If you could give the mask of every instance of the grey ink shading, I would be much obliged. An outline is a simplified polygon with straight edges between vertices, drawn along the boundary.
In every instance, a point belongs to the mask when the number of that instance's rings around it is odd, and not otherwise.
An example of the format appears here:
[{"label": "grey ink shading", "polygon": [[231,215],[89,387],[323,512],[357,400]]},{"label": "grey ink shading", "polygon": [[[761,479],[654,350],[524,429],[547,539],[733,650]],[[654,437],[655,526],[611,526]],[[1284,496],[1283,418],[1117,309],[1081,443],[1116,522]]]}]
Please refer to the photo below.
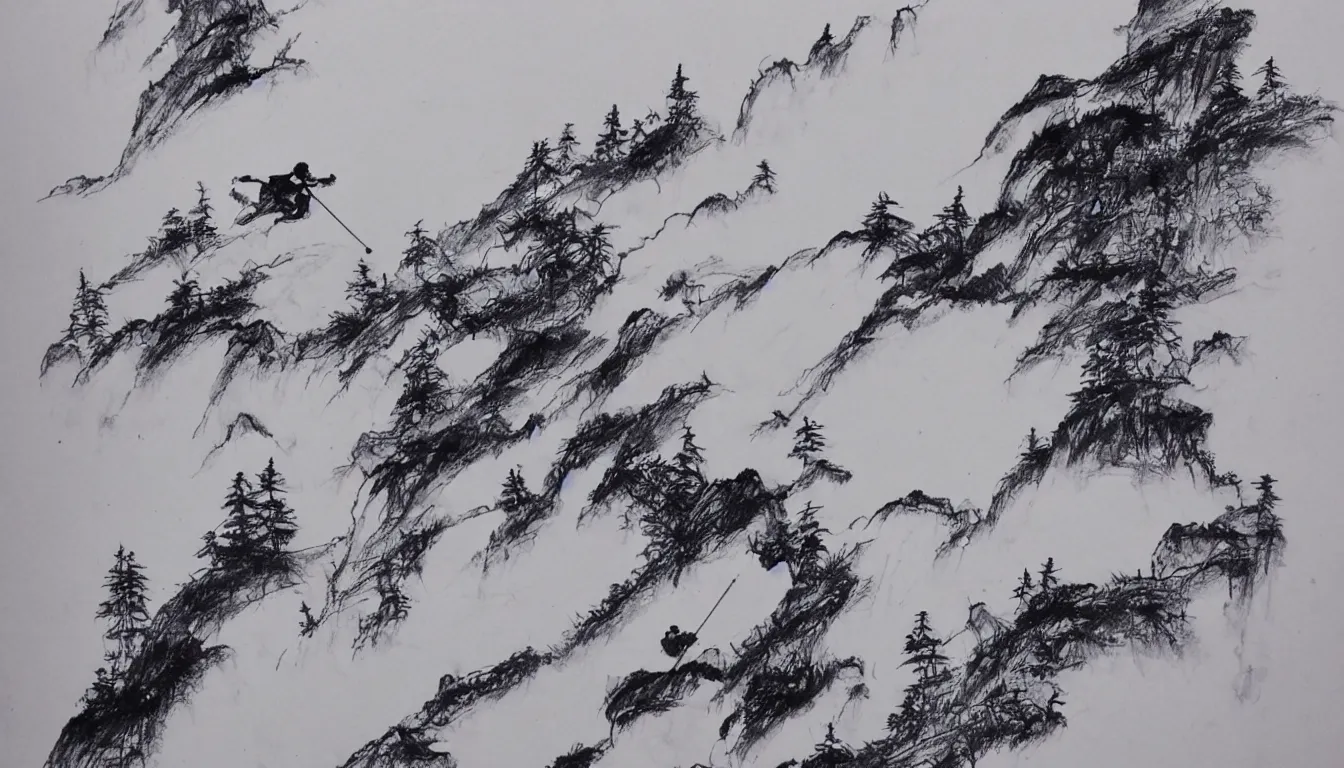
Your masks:
[{"label": "grey ink shading", "polygon": [[[176,133],[183,124],[205,109],[216,107],[255,84],[297,71],[307,62],[289,55],[296,37],[288,39],[267,61],[257,61],[256,46],[259,39],[278,29],[282,18],[291,11],[271,12],[261,0],[168,0],[166,12],[178,14],[173,27],[142,65],[147,69],[171,45],[175,55],[164,74],[150,83],[141,94],[129,136],[117,166],[107,174],[95,176],[78,175],[53,188],[44,199],[60,195],[86,195],[96,193],[129,174],[137,161]],[[114,45],[128,29],[143,19],[143,0],[122,0],[115,9],[98,48]]]},{"label": "grey ink shading", "polygon": [[[876,535],[893,515],[936,516],[949,530],[941,556],[990,534],[1018,499],[1053,471],[1129,470],[1141,478],[1186,473],[1214,494],[1237,496],[1217,520],[1173,525],[1156,545],[1147,570],[1096,584],[1066,582],[1066,557],[1023,571],[1011,617],[974,605],[960,635],[974,640],[962,653],[950,643],[945,618],[918,612],[903,647],[914,678],[883,733],[851,746],[829,730],[798,766],[974,765],[987,755],[1036,743],[1066,724],[1060,676],[1124,646],[1179,651],[1191,638],[1186,608],[1201,591],[1227,584],[1230,608],[1242,611],[1281,557],[1286,542],[1273,478],[1261,476],[1248,503],[1239,477],[1218,465],[1207,440],[1213,416],[1176,395],[1207,365],[1244,359],[1247,338],[1227,329],[1187,345],[1174,313],[1234,288],[1235,271],[1211,268],[1208,256],[1232,242],[1264,234],[1273,209],[1269,189],[1254,176],[1262,161],[1321,139],[1333,118],[1333,104],[1293,92],[1273,59],[1258,69],[1255,93],[1244,91],[1237,68],[1254,16],[1208,4],[1141,0],[1125,55],[1095,79],[1044,77],[991,128],[981,156],[1007,151],[1025,117],[1044,120],[1013,154],[997,198],[982,214],[959,188],[927,222],[902,216],[897,197],[880,190],[850,228],[756,270],[732,271],[712,259],[668,275],[608,338],[588,325],[601,303],[626,282],[625,267],[671,226],[767,203],[789,176],[762,160],[749,184],[665,216],[656,231],[626,235],[602,216],[603,202],[634,185],[664,179],[726,141],[703,114],[679,65],[662,108],[632,122],[613,104],[586,154],[573,124],[532,144],[514,181],[474,216],[433,234],[416,222],[390,275],[360,260],[347,286],[345,304],[317,328],[283,329],[259,318],[255,289],[290,260],[286,255],[204,290],[190,273],[233,242],[216,231],[203,186],[188,216],[171,212],[148,248],[106,283],[79,278],[70,325],[41,362],[44,376],[67,364],[82,385],[118,354],[132,356],[141,386],[211,339],[228,343],[205,407],[207,415],[238,376],[332,375],[343,394],[376,358],[396,359],[384,382],[398,394],[389,412],[358,437],[341,472],[361,478],[346,535],[313,550],[289,550],[294,527],[273,463],[253,483],[240,473],[229,488],[227,521],[200,552],[211,563],[149,620],[147,608],[127,614],[138,644],[64,731],[48,764],[90,766],[150,757],[164,719],[226,651],[206,644],[224,621],[271,592],[297,584],[320,559],[326,581],[322,606],[300,605],[296,633],[304,639],[347,617],[355,627],[354,651],[375,652],[410,617],[428,553],[458,524],[489,515],[491,531],[472,562],[484,572],[501,568],[557,522],[569,479],[586,469],[602,472],[575,515],[580,526],[608,515],[641,542],[638,565],[587,601],[549,646],[518,648],[473,673],[441,676],[425,704],[351,753],[343,768],[455,767],[458,762],[438,744],[442,732],[625,628],[632,617],[714,557],[745,553],[790,581],[772,612],[735,642],[701,648],[699,630],[665,635],[669,668],[624,670],[599,707],[608,732],[577,735],[552,768],[596,766],[629,728],[707,690],[726,712],[716,735],[739,760],[837,692],[849,706],[872,693],[869,660],[828,651],[830,628],[873,590],[860,568],[871,541],[837,541],[812,497],[854,480],[831,455],[825,428],[807,412],[851,366],[893,332],[915,332],[951,312],[998,305],[1020,323],[1034,307],[1049,310],[1035,343],[1020,352],[1012,377],[1044,361],[1084,355],[1084,375],[1052,431],[1030,433],[983,507],[915,490],[852,522]],[[611,397],[673,336],[693,333],[709,315],[744,313],[778,275],[849,258],[885,288],[867,315],[797,380],[795,407],[770,413],[753,436],[792,431],[788,481],[743,464],[712,471],[690,422],[700,406],[724,392],[710,371],[677,371],[656,397],[609,409]],[[464,472],[563,424],[574,418],[545,470],[516,466],[496,474],[499,492],[487,505],[442,510],[435,504]],[[838,77],[870,19],[861,16],[843,39],[826,29],[802,65],[779,64],[751,86],[737,122],[743,132],[760,89],[803,72]],[[106,301],[125,281],[171,266],[182,273],[162,313],[113,326]],[[502,349],[480,373],[454,377],[440,364],[445,352],[478,337]],[[239,413],[226,433],[264,431],[259,416]],[[895,40],[923,5],[900,9],[890,25]],[[1013,246],[1006,262],[982,263],[996,245]],[[246,210],[234,226],[256,227]]]},{"label": "grey ink shading", "polygon": [[1068,723],[1062,711],[1065,693],[1056,680],[1066,671],[1081,668],[1099,655],[1130,646],[1178,653],[1191,639],[1188,605],[1200,590],[1225,581],[1234,606],[1245,607],[1257,583],[1279,560],[1284,541],[1272,479],[1265,475],[1256,485],[1261,493],[1252,504],[1231,508],[1211,524],[1173,524],[1155,548],[1148,574],[1117,575],[1102,585],[1066,582],[1052,557],[1035,574],[1026,568],[1013,591],[1018,606],[1011,617],[996,617],[981,604],[973,606],[964,628],[975,640],[965,660],[958,663],[945,654],[946,638],[940,638],[928,613],[920,611],[905,641],[906,662],[915,673],[898,710],[889,716],[885,734],[856,748],[834,743],[822,746],[809,757],[784,764],[809,767],[840,765],[856,768],[922,764],[972,766],[991,753],[1037,743]]},{"label": "grey ink shading", "polygon": [[[1232,241],[1264,234],[1273,208],[1269,190],[1254,178],[1254,165],[1277,151],[1308,146],[1333,119],[1334,106],[1316,97],[1292,94],[1271,58],[1257,72],[1260,84],[1252,97],[1243,93],[1235,60],[1252,28],[1252,14],[1211,7],[1174,17],[1168,34],[1148,38],[1085,88],[1102,103],[1092,110],[1045,125],[1012,160],[998,211],[1030,228],[1009,271],[1014,285],[1049,256],[1058,257],[1044,273],[1022,288],[1008,290],[993,299],[1012,304],[1015,316],[1044,302],[1057,307],[1034,345],[1020,354],[1014,376],[1047,359],[1085,350],[1084,376],[1068,411],[1049,436],[1028,435],[1024,452],[1002,479],[987,508],[938,511],[952,529],[944,553],[990,530],[1020,493],[1039,483],[1056,463],[1081,469],[1127,468],[1141,475],[1168,475],[1183,469],[1213,489],[1229,487],[1240,493],[1240,478],[1218,468],[1207,442],[1213,415],[1173,394],[1193,382],[1196,370],[1223,355],[1238,361],[1246,339],[1222,332],[1187,347],[1171,314],[1178,308],[1205,301],[1231,289],[1237,275],[1232,267],[1209,272],[1207,257]],[[839,347],[833,361],[847,361],[850,344]],[[1053,97],[1061,101],[1084,95],[1080,92]],[[914,508],[897,502],[890,510]]]},{"label": "grey ink shading", "polygon": [[293,550],[290,545],[298,532],[296,513],[286,499],[285,481],[271,460],[252,482],[242,471],[235,474],[223,504],[226,517],[217,529],[207,532],[197,556],[207,563],[151,615],[148,606],[148,581],[134,554],[121,547],[107,579],[108,599],[99,606],[98,616],[108,621],[109,651],[76,715],[65,725],[47,760],[47,766],[96,768],[143,765],[154,752],[168,717],[187,700],[206,674],[230,657],[229,647],[210,643],[228,621],[272,595],[300,584],[303,571],[321,550]]},{"label": "grey ink shading", "polygon": [[[760,68],[756,77],[751,82],[741,103],[733,134],[733,140],[739,144],[747,137],[755,106],[763,92],[776,84],[787,81],[792,89],[796,87],[799,76],[815,75],[819,78],[830,78],[842,74],[850,51],[860,35],[872,21],[871,16],[858,16],[844,37],[837,40],[832,33],[830,23],[826,24],[801,65],[787,58],[777,59],[768,66]],[[916,11],[928,4],[929,0],[900,8],[891,20],[889,46],[892,53],[896,50],[903,32],[917,19]]]},{"label": "grey ink shading", "polygon": [[[211,448],[202,462],[202,469],[229,444],[243,439],[249,435],[257,435],[269,440],[284,452],[285,448],[279,444],[271,430],[255,415],[245,412],[239,412],[234,419],[227,426],[222,440]],[[196,433],[200,432],[199,426]]]}]

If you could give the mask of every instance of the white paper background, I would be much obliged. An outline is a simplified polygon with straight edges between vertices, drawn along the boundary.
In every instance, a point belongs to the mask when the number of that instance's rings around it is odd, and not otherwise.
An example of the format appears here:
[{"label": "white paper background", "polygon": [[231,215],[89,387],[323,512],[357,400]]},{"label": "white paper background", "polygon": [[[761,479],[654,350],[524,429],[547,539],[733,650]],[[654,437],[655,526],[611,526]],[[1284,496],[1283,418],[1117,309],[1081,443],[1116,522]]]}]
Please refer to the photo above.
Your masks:
[{"label": "white paper background", "polygon": [[[216,524],[227,478],[276,454],[310,544],[341,532],[354,488],[329,479],[360,431],[377,425],[396,397],[367,378],[329,407],[332,384],[287,380],[239,384],[218,415],[255,411],[290,449],[288,456],[257,439],[231,446],[197,475],[223,424],[213,422],[192,441],[221,349],[201,350],[120,407],[131,377],[123,360],[79,390],[59,371],[39,386],[37,362],[64,326],[79,267],[101,281],[139,248],[168,207],[188,207],[200,179],[227,220],[229,178],[278,172],[300,158],[341,181],[323,197],[375,250],[374,269],[392,271],[406,231],[421,217],[429,229],[470,216],[512,179],[533,142],[573,122],[587,147],[613,101],[629,119],[656,105],[680,61],[707,114],[728,130],[756,66],[786,55],[800,61],[826,21],[840,37],[858,12],[876,14],[842,78],[763,98],[747,145],[701,155],[684,174],[613,200],[602,214],[631,239],[712,192],[740,190],[762,157],[777,169],[781,193],[764,206],[669,234],[631,260],[637,288],[600,310],[588,327],[611,333],[674,270],[715,254],[735,267],[771,263],[855,224],[882,189],[922,223],[963,183],[973,215],[988,207],[1004,157],[948,181],[976,152],[992,122],[1044,72],[1091,77],[1121,54],[1131,0],[934,0],[894,58],[884,50],[892,4],[846,1],[478,3],[401,0],[312,3],[283,23],[312,70],[203,114],[102,194],[33,202],[66,176],[109,172],[120,153],[140,89],[156,74],[138,67],[170,21],[151,3],[147,21],[113,49],[91,56],[111,8],[29,2],[5,6],[0,49],[4,281],[0,281],[4,457],[0,465],[0,764],[38,766],[100,663],[100,582],[119,542],[137,551],[161,602],[191,571],[200,533]],[[1223,467],[1278,478],[1289,549],[1242,637],[1232,633],[1216,593],[1196,604],[1200,642],[1184,660],[1113,656],[1063,679],[1070,727],[1035,749],[986,758],[984,766],[1339,766],[1344,739],[1340,543],[1344,538],[1336,465],[1341,422],[1339,344],[1341,149],[1332,141],[1264,171],[1281,203],[1277,239],[1231,259],[1243,271],[1240,294],[1181,316],[1187,338],[1218,327],[1251,337],[1248,365],[1218,368],[1197,400],[1216,414],[1211,443]],[[169,723],[159,766],[332,766],[421,704],[441,676],[493,663],[525,643],[545,644],[634,564],[637,547],[608,520],[576,533],[571,508],[513,568],[484,582],[463,564],[494,523],[489,517],[450,532],[432,555],[411,618],[391,647],[352,662],[346,644],[295,646],[298,596],[279,595],[230,624],[220,639],[237,653]],[[1076,368],[1047,366],[1007,389],[1001,383],[1034,327],[1006,328],[1001,311],[954,315],[915,335],[891,330],[870,358],[847,371],[813,415],[828,427],[832,458],[856,473],[853,485],[812,493],[833,530],[912,489],[983,501],[1031,426],[1049,429],[1076,380]],[[882,582],[870,601],[835,625],[832,652],[894,659],[914,611],[928,608],[940,630],[959,627],[972,600],[1005,607],[1014,574],[1053,555],[1070,580],[1096,579],[1141,565],[1168,524],[1212,518],[1220,503],[1178,481],[1140,488],[1122,476],[1080,484],[1057,472],[982,543],[947,563],[930,563],[941,532],[931,521],[891,523],[864,563]],[[648,402],[664,385],[706,372],[733,390],[691,417],[715,475],[749,466],[786,477],[787,438],[747,446],[749,426],[790,401],[772,398],[859,319],[881,288],[839,262],[782,279],[749,311],[672,340],[619,391],[608,407]],[[573,745],[606,735],[598,704],[610,678],[656,662],[656,638],[669,622],[694,623],[732,576],[742,577],[705,636],[724,645],[766,614],[786,585],[743,557],[706,566],[617,637],[460,726],[447,744],[463,765],[542,766]],[[288,330],[314,325],[335,307],[359,252],[320,211],[309,221],[237,247],[237,263],[309,244],[321,250],[264,288],[270,313]],[[1255,1],[1259,22],[1246,63],[1274,56],[1295,90],[1344,99],[1334,3]],[[607,759],[614,766],[674,766],[709,760],[716,723],[703,694],[678,711],[634,727]],[[445,503],[461,509],[490,500],[506,467],[523,462],[536,477],[566,428],[464,474]],[[807,754],[839,702],[833,697],[764,746],[760,766]],[[836,728],[851,744],[876,736],[903,680],[877,665],[873,701]],[[170,276],[164,272],[112,300],[113,319],[156,312]],[[458,351],[457,378],[488,362],[486,345]],[[1246,665],[1258,680],[1243,703],[1234,690]],[[576,476],[572,494],[591,488],[601,470]]]}]

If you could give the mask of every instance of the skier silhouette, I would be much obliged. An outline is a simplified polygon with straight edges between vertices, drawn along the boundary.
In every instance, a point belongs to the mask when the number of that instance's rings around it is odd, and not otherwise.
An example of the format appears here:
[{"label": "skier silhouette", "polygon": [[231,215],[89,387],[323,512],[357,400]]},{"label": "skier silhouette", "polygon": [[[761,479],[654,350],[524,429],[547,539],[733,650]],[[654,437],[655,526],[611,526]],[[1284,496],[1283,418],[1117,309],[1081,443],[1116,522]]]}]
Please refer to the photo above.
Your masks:
[{"label": "skier silhouette", "polygon": [[235,222],[241,226],[269,213],[280,213],[275,222],[296,221],[307,217],[312,198],[310,187],[315,186],[329,186],[337,180],[334,174],[321,178],[313,177],[306,162],[299,162],[289,174],[269,176],[265,181],[248,175],[238,177],[237,181],[248,183],[257,183],[261,185],[258,201],[254,204],[254,209],[243,214]]},{"label": "skier silhouette", "polygon": [[698,638],[695,633],[681,631],[676,625],[672,625],[667,631],[663,637],[660,644],[665,654],[670,657],[675,658],[679,657],[696,642]]}]

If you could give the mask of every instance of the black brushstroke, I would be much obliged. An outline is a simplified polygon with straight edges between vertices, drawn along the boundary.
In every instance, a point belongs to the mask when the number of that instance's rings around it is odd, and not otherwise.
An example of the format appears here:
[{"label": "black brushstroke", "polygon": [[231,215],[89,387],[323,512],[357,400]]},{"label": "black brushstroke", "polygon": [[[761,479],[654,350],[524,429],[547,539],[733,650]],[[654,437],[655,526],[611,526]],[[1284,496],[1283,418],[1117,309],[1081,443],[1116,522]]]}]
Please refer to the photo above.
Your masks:
[{"label": "black brushstroke", "polygon": [[[172,0],[167,11],[179,13],[177,20],[165,39],[144,63],[147,68],[171,42],[177,54],[165,73],[142,92],[128,141],[116,168],[108,174],[94,177],[79,175],[52,189],[46,197],[69,194],[86,195],[100,191],[130,173],[137,160],[177,132],[182,125],[202,110],[223,103],[257,82],[300,70],[306,62],[288,55],[296,38],[290,38],[264,65],[253,62],[257,39],[278,27],[283,13],[270,12],[261,0]],[[141,14],[141,2],[131,0],[118,6],[104,36],[104,44],[116,40]]]},{"label": "black brushstroke", "polygon": [[[870,16],[857,16],[846,36],[837,41],[831,33],[831,24],[826,24],[820,37],[814,43],[802,65],[787,58],[776,59],[770,66],[758,69],[758,74],[751,82],[741,103],[733,134],[733,141],[740,144],[746,138],[753,115],[754,106],[762,93],[768,88],[782,81],[787,81],[791,88],[796,88],[798,76],[814,74],[821,78],[831,78],[844,72],[849,53],[859,36],[872,20]],[[914,10],[908,6],[899,10],[892,23],[892,34],[891,43],[894,47],[898,34],[897,25],[903,13],[909,13],[914,18]]]},{"label": "black brushstroke", "polygon": [[1187,608],[1197,592],[1226,579],[1233,609],[1243,610],[1257,582],[1279,561],[1284,541],[1272,479],[1266,476],[1257,484],[1261,496],[1252,504],[1231,509],[1210,524],[1173,525],[1155,548],[1150,574],[1116,575],[1103,585],[1062,582],[1054,559],[1048,560],[1036,577],[1026,570],[1013,593],[1019,604],[1012,618],[997,618],[980,603],[973,608],[965,629],[976,639],[965,662],[956,665],[943,650],[947,644],[934,633],[928,614],[920,612],[914,629],[906,638],[907,663],[915,672],[900,708],[888,718],[887,734],[858,748],[844,747],[846,768],[874,768],[891,765],[973,765],[990,753],[1019,748],[1039,742],[1065,725],[1063,692],[1056,680],[1066,671],[1079,669],[1098,656],[1127,647],[1179,653],[1191,638]]},{"label": "black brushstroke", "polygon": [[164,724],[175,708],[185,704],[206,673],[229,657],[228,646],[208,644],[229,620],[276,592],[297,586],[304,568],[319,553],[289,549],[297,529],[295,515],[285,499],[284,481],[271,461],[258,476],[254,487],[240,471],[235,477],[224,507],[228,515],[219,532],[209,531],[199,556],[208,559],[208,567],[195,575],[155,612],[151,619],[146,609],[145,581],[133,554],[120,550],[108,582],[111,596],[98,612],[112,622],[107,637],[116,643],[79,713],[67,723],[45,763],[48,768],[94,768],[143,764],[158,747]]},{"label": "black brushstroke", "polygon": [[673,709],[685,698],[696,691],[703,681],[717,682],[723,680],[723,673],[716,661],[720,654],[711,648],[695,659],[685,662],[666,671],[639,670],[628,675],[609,691],[604,702],[605,715],[614,732],[626,728],[645,715],[661,713]]},{"label": "black brushstroke", "polygon": [[[741,644],[734,646],[735,661],[725,670],[723,687],[716,697],[719,701],[740,690],[740,701],[720,727],[721,739],[740,726],[732,751],[742,757],[788,718],[802,713],[838,679],[863,674],[864,665],[858,658],[834,659],[823,653],[821,644],[833,620],[868,594],[870,581],[855,574],[855,565],[865,546],[861,544],[829,554],[822,537],[829,532],[814,519],[818,508],[810,504],[801,511],[796,525],[779,518],[768,522],[765,536],[752,539],[750,547],[767,570],[779,563],[786,563],[793,583],[766,622],[755,627]],[[850,686],[850,698],[863,696],[864,687],[857,683]]]}]

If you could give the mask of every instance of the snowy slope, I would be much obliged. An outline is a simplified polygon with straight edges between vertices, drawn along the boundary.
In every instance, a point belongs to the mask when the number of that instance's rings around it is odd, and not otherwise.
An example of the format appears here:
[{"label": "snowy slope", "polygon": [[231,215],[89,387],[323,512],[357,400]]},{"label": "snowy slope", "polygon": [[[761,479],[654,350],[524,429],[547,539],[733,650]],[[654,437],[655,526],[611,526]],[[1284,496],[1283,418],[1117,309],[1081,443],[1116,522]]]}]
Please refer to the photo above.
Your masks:
[{"label": "snowy slope", "polygon": [[[194,635],[229,652],[165,718],[157,765],[451,765],[550,765],[577,745],[604,747],[604,765],[776,764],[809,757],[831,723],[855,765],[901,764],[901,753],[876,748],[913,677],[902,649],[918,611],[927,611],[954,665],[972,655],[971,605],[1012,619],[1017,575],[1053,557],[1063,582],[1100,584],[1153,566],[1154,548],[1173,523],[1209,522],[1238,498],[1177,465],[1167,478],[1057,466],[1007,506],[999,525],[935,557],[959,523],[928,514],[861,520],[914,490],[984,513],[1032,427],[1046,437],[1069,409],[1086,349],[1005,380],[1056,307],[1045,301],[1010,323],[1012,300],[968,301],[910,331],[895,323],[810,400],[808,378],[894,283],[880,278],[900,247],[863,262],[864,242],[823,248],[841,230],[856,231],[881,191],[920,232],[962,191],[971,218],[993,212],[1011,162],[1046,115],[1035,113],[967,171],[992,125],[1046,73],[1093,79],[1124,54],[1132,3],[932,3],[890,43],[893,8],[868,4],[670,4],[659,10],[607,2],[554,10],[501,2],[472,10],[421,3],[305,6],[283,21],[311,69],[203,112],[98,194],[31,203],[55,183],[116,158],[143,79],[138,63],[168,27],[154,10],[116,46],[85,58],[107,19],[63,19],[35,7],[19,24],[52,65],[41,87],[17,82],[5,210],[15,270],[4,300],[11,457],[6,463],[5,616],[3,675],[5,764],[34,765],[47,757],[100,662],[99,584],[120,542],[146,566],[155,611],[200,569],[201,534],[219,524],[230,479],[277,462],[299,523],[292,569],[216,590],[235,615]],[[1254,171],[1275,192],[1274,237],[1218,249],[1212,269],[1235,266],[1241,291],[1176,311],[1185,347],[1220,330],[1246,337],[1243,362],[1206,365],[1179,396],[1214,415],[1207,448],[1246,481],[1272,473],[1288,547],[1245,605],[1229,606],[1226,579],[1193,591],[1183,652],[1132,653],[1130,640],[1055,675],[1069,726],[1021,750],[999,742],[979,764],[1267,764],[1286,754],[1319,765],[1338,750],[1338,717],[1325,699],[1343,677],[1332,643],[1337,524],[1326,483],[1338,356],[1306,338],[1336,326],[1328,289],[1337,278],[1323,228],[1337,204],[1338,148],[1328,139],[1295,156],[1272,152]],[[268,370],[247,368],[207,407],[234,328],[196,346],[149,378],[134,344],[72,387],[79,365],[55,365],[36,387],[32,372],[63,327],[79,269],[97,284],[124,267],[169,208],[190,209],[198,179],[207,186],[224,245],[206,247],[190,276],[206,289],[268,262],[245,319],[282,332]],[[508,269],[527,248],[490,250],[451,231],[514,181],[532,144],[572,122],[587,154],[613,101],[626,121],[658,108],[679,62],[707,123],[679,166],[621,188],[627,166],[559,189],[556,205],[579,205],[609,226],[620,279],[563,285],[560,303],[504,322],[490,296],[556,296]],[[267,232],[230,228],[229,178],[286,167],[299,157],[341,180],[320,195],[376,250],[367,260],[376,279],[386,272],[411,307],[445,256],[452,280],[489,265],[464,299],[485,323],[460,336],[462,312],[437,358],[453,407],[389,436],[407,376],[394,368],[432,314],[416,311],[392,343],[355,341],[377,352],[343,389],[341,355],[300,359],[298,339],[350,305],[343,293],[362,251],[324,214]],[[685,387],[687,409],[668,408],[642,447],[672,461],[687,425],[705,455],[698,474],[719,484],[696,499],[708,525],[752,513],[724,536],[696,534],[686,569],[591,643],[564,634],[609,591],[646,563],[647,530],[621,528],[624,499],[605,512],[586,503],[617,457],[616,446],[552,476],[568,441],[596,416],[655,406],[670,386]],[[855,593],[813,643],[780,644],[770,664],[861,659],[748,750],[737,729],[719,733],[759,670],[736,663],[743,642],[800,581],[793,562],[766,570],[747,546],[811,503],[833,554],[854,546]],[[500,444],[400,508],[359,480],[386,455],[356,450],[370,432],[394,450],[466,413],[502,418]],[[717,700],[715,680],[609,738],[604,696],[632,671],[668,668],[657,642],[669,623],[692,629],[733,582],[687,659],[712,646],[743,683]],[[1301,8],[1264,6],[1239,65],[1253,95],[1253,70],[1272,54],[1296,93],[1334,95],[1326,33]],[[840,68],[823,78],[819,67],[762,90],[744,136],[732,130],[750,80],[783,55],[802,65],[823,24],[840,40],[858,14],[872,14]],[[449,703],[453,682],[530,647],[551,657],[519,685],[459,716]],[[429,527],[440,533],[393,592],[408,601],[404,620],[361,632],[380,605],[378,565],[395,562],[394,543]],[[170,261],[108,292],[111,327],[161,312],[179,274]],[[567,385],[608,358],[623,333],[648,348],[600,402],[563,408]],[[824,456],[851,478],[798,483],[804,463],[789,454],[804,417],[824,425]],[[488,372],[528,326],[567,338],[493,379]],[[421,275],[398,266],[416,220],[439,241]],[[523,505],[537,520],[500,508],[500,487],[512,467],[541,498]],[[977,254],[976,276],[1013,261],[1023,241],[1009,233]],[[720,292],[782,266],[747,304]],[[747,192],[737,211],[688,213],[712,196]],[[524,531],[482,572],[492,532]],[[662,289],[682,271],[702,286],[666,300]],[[751,183],[763,158],[776,174],[773,194]],[[756,431],[775,409],[791,415],[787,429]],[[526,211],[527,193],[503,199],[504,219]],[[301,638],[302,602],[322,624]],[[159,611],[161,636],[183,616]],[[587,16],[629,34],[602,36]],[[61,82],[81,95],[52,103]],[[700,143],[715,128],[729,141]]]}]

